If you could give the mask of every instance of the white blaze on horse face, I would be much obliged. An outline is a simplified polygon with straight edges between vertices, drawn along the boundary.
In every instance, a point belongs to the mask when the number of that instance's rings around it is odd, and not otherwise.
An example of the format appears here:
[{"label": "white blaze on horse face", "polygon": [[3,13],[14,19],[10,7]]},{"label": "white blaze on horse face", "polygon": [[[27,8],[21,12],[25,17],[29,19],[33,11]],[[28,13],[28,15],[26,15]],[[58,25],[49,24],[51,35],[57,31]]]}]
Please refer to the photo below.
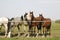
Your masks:
[{"label": "white blaze on horse face", "polygon": [[28,12],[27,16],[27,20],[31,20],[30,14]]}]

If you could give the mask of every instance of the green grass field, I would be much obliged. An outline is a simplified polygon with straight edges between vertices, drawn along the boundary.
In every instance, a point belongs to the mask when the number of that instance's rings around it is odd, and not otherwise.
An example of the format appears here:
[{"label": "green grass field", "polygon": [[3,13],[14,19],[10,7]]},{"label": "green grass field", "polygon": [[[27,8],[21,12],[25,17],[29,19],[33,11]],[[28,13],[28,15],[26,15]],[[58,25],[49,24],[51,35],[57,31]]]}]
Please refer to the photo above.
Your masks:
[{"label": "green grass field", "polygon": [[[16,37],[18,36],[9,38],[4,38],[2,37],[4,36],[0,37],[0,40],[60,40],[60,24],[58,23],[52,23],[51,28],[51,36],[49,37],[44,38],[46,37],[42,38],[43,37],[33,37],[35,38],[29,37],[30,38],[24,37]],[[18,31],[16,27],[14,28],[12,28],[12,34],[17,34],[17,30]],[[21,30],[21,32],[24,32],[23,27],[22,25]],[[2,27],[1,32],[4,32],[4,28],[3,29]]]}]

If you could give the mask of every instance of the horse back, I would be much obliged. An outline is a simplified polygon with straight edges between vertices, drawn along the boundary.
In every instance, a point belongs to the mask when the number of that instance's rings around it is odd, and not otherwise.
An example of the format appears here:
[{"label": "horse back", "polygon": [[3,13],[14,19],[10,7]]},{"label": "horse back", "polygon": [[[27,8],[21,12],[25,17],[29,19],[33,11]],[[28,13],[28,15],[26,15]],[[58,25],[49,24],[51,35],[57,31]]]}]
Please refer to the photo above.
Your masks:
[{"label": "horse back", "polygon": [[39,17],[35,17],[37,18],[33,18],[32,25],[33,26],[37,26],[41,20]]},{"label": "horse back", "polygon": [[45,18],[42,23],[43,28],[44,27],[47,27],[51,25],[51,19],[47,18]]}]

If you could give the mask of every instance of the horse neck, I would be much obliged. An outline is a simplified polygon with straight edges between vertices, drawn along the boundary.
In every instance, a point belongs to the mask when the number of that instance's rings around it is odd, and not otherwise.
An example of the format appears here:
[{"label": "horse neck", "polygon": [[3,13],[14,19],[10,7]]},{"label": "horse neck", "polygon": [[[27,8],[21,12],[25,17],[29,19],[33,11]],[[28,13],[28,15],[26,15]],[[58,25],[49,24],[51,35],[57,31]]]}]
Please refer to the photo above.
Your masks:
[{"label": "horse neck", "polygon": [[42,21],[46,19],[42,16],[41,19]]},{"label": "horse neck", "polygon": [[25,21],[27,21],[27,18],[25,17],[22,19]]},{"label": "horse neck", "polygon": [[23,21],[23,18],[20,19]]},{"label": "horse neck", "polygon": [[32,22],[34,18],[35,18],[33,14],[31,21],[32,19]]}]

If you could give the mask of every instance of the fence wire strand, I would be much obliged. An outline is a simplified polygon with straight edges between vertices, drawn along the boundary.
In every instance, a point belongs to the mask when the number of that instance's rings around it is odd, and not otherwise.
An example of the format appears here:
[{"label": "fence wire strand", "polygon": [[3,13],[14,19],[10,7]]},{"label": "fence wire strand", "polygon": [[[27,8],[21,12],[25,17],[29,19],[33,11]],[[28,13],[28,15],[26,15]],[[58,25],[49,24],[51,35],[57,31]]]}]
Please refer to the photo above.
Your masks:
[{"label": "fence wire strand", "polygon": [[[0,23],[12,22],[28,22],[26,21],[0,21]],[[32,22],[52,22],[52,21],[29,21]],[[53,21],[53,23],[54,22],[56,21]]]}]

